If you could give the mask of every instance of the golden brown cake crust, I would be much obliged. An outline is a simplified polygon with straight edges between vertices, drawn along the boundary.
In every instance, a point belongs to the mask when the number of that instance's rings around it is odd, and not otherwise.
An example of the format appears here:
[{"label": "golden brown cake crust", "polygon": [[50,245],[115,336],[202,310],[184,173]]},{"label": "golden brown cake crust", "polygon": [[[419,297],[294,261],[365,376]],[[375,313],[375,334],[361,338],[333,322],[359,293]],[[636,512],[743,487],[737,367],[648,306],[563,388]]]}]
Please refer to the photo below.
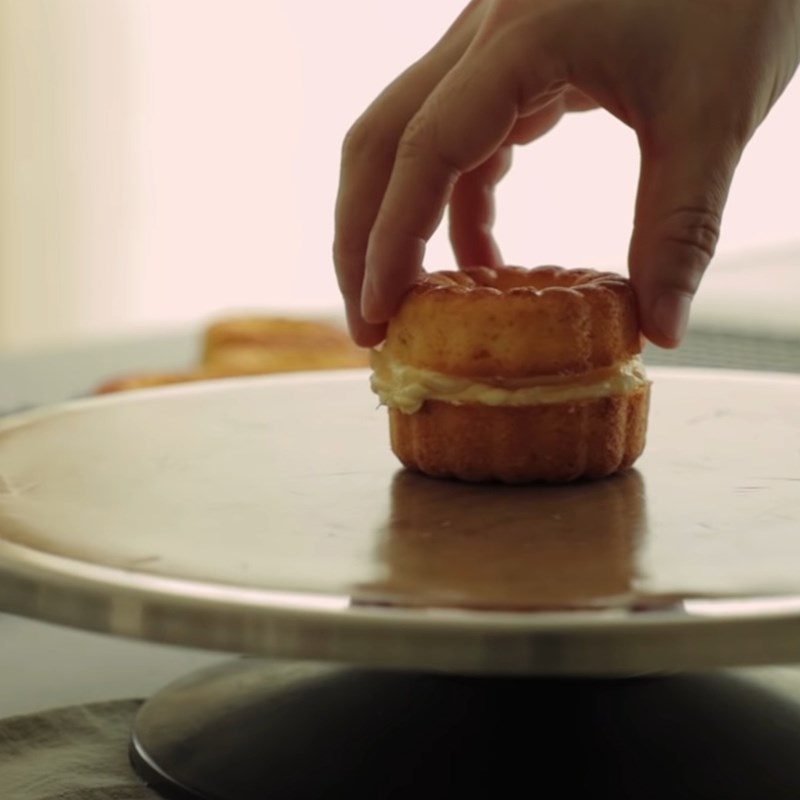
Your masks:
[{"label": "golden brown cake crust", "polygon": [[626,361],[643,349],[634,294],[628,280],[614,273],[547,267],[529,269],[506,267],[498,269],[476,268],[455,272],[444,271],[425,275],[413,285],[399,310],[389,323],[384,351],[400,363],[449,375],[498,379],[525,376],[580,374]]},{"label": "golden brown cake crust", "polygon": [[254,316],[220,320],[210,325],[206,332],[203,350],[203,366],[222,374],[258,374],[308,370],[364,367],[367,363],[367,351],[355,346],[348,335],[336,326],[324,322],[309,320]]},{"label": "golden brown cake crust", "polygon": [[415,414],[405,414],[396,409],[389,409],[392,450],[406,467],[437,477],[453,477],[468,481],[498,481],[507,483],[544,482],[566,482],[581,478],[599,478],[630,467],[644,449],[650,388],[648,384],[631,393],[580,401],[514,407],[471,404],[460,405],[429,400]]}]

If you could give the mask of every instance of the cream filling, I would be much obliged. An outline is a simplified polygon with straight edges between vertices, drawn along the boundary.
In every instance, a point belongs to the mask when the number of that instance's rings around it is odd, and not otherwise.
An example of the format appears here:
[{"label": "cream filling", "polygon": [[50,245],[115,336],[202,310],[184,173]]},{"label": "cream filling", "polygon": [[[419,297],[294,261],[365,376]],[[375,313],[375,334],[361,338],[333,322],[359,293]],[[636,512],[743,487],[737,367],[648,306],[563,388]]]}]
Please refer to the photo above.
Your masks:
[{"label": "cream filling", "polygon": [[418,368],[394,361],[381,351],[372,350],[371,363],[374,371],[371,377],[371,388],[378,395],[381,404],[408,414],[416,413],[426,400],[439,400],[455,404],[481,404],[495,406],[521,406],[591,399],[629,393],[649,384],[641,358],[636,356],[611,368],[583,375],[565,377],[563,381],[555,382],[546,378],[533,378],[529,381],[515,381],[513,386],[494,385],[474,381],[470,379]]}]

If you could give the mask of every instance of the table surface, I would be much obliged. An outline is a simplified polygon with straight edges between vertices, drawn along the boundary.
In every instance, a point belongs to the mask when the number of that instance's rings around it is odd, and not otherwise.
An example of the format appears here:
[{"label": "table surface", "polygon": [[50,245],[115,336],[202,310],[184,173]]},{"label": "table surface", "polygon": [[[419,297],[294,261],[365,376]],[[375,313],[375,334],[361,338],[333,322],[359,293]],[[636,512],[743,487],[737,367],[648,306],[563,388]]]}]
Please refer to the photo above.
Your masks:
[{"label": "table surface", "polygon": [[[219,661],[220,655],[128,641],[90,634],[0,614],[0,631],[4,644],[0,657],[0,668],[6,677],[0,690],[0,715],[10,715],[52,706],[120,696],[147,695],[168,681],[194,668]],[[80,395],[110,375],[130,370],[150,368],[175,368],[190,361],[195,347],[194,335],[179,335],[103,343],[23,356],[3,357],[0,361],[0,368],[9,379],[3,382],[0,409],[10,411],[22,406],[51,402]],[[772,668],[738,672],[773,679],[790,693],[794,693],[800,671]],[[51,667],[58,662],[58,671]]]}]

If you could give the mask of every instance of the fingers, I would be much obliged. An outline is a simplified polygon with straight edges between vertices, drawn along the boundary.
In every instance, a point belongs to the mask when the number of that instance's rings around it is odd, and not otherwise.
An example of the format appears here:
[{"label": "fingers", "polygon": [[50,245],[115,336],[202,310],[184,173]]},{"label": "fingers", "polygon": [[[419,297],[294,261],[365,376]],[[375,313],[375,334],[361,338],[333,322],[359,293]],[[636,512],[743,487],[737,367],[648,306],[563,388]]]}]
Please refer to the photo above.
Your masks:
[{"label": "fingers", "polygon": [[722,215],[734,170],[742,152],[737,143],[711,142],[707,137],[682,134],[668,144],[657,146],[647,145],[642,147],[642,162],[634,227],[629,256],[631,278],[637,292],[643,333],[654,343],[663,347],[675,347],[680,343],[688,322],[691,302],[717,245]]},{"label": "fingers", "polygon": [[459,267],[478,266],[499,267],[504,263],[498,246],[492,233],[495,216],[494,189],[511,167],[511,144],[526,144],[544,135],[558,123],[563,114],[569,111],[582,111],[597,107],[596,103],[581,92],[568,86],[564,92],[535,112],[517,120],[502,146],[480,166],[462,175],[455,184],[449,203],[450,237]]},{"label": "fingers", "polygon": [[[426,243],[438,225],[459,177],[482,163],[502,146],[517,120],[523,81],[515,72],[518,62],[497,47],[472,48],[440,83],[408,125],[399,144],[390,180],[369,239],[361,310],[364,318],[373,323],[383,322],[391,316],[405,291],[421,270]],[[545,93],[552,82],[543,68],[534,75],[525,74],[525,88],[530,94]]]},{"label": "fingers", "polygon": [[369,324],[361,316],[360,303],[368,239],[390,176],[398,143],[406,126],[433,89],[463,54],[480,22],[480,0],[473,0],[433,50],[388,87],[349,131],[343,147],[339,187],[335,215],[335,237],[333,254],[339,286],[343,296],[351,335],[361,346],[372,346],[382,340],[386,326]]},{"label": "fingers", "polygon": [[450,238],[459,267],[486,266],[494,268],[503,265],[502,257],[492,234],[492,228],[495,217],[494,188],[511,167],[511,147],[507,145],[500,148],[480,166],[462,175],[454,187],[449,206]]},{"label": "fingers", "polygon": [[565,113],[591,110],[597,108],[598,104],[586,95],[573,87],[566,86],[564,91],[533,113],[520,118],[512,130],[507,140],[511,144],[527,144],[542,137],[554,127]]}]

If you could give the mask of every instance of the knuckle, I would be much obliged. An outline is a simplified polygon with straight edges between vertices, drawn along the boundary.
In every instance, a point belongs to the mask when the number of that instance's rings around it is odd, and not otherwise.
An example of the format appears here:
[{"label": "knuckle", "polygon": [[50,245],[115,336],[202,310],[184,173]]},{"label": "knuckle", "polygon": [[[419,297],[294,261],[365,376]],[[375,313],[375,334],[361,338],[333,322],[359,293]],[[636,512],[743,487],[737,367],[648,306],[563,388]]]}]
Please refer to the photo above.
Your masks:
[{"label": "knuckle", "polygon": [[705,206],[684,206],[673,210],[665,219],[663,225],[663,239],[668,243],[678,246],[690,255],[690,260],[696,263],[703,270],[713,256],[720,236],[721,220],[720,214]]},{"label": "knuckle", "polygon": [[519,8],[520,4],[519,0],[492,0],[489,7],[489,11],[487,19],[490,23],[501,23],[509,19]]},{"label": "knuckle", "polygon": [[434,124],[426,113],[420,112],[413,117],[406,127],[398,144],[396,154],[396,162],[402,165],[411,164],[424,165],[425,169],[432,170],[437,177],[442,176],[452,188],[463,170],[453,158],[447,155],[446,150],[441,144]]},{"label": "knuckle", "polygon": [[397,150],[397,160],[412,160],[417,158],[424,153],[429,147],[428,123],[425,117],[421,114],[416,114],[408,123],[399,142]]},{"label": "knuckle", "polygon": [[349,129],[346,133],[342,145],[342,155],[345,160],[359,155],[367,150],[370,138],[369,127],[361,117]]},{"label": "knuckle", "polygon": [[[491,0],[485,19],[485,25],[489,28],[500,28],[518,22],[521,17],[529,13],[531,5],[528,0]],[[540,7],[547,4],[539,0],[538,4]]]},{"label": "knuckle", "polygon": [[343,163],[352,163],[364,159],[379,160],[388,158],[395,148],[397,137],[385,131],[385,127],[378,119],[374,119],[370,114],[365,114],[356,121],[347,132],[343,140],[341,151]]}]

